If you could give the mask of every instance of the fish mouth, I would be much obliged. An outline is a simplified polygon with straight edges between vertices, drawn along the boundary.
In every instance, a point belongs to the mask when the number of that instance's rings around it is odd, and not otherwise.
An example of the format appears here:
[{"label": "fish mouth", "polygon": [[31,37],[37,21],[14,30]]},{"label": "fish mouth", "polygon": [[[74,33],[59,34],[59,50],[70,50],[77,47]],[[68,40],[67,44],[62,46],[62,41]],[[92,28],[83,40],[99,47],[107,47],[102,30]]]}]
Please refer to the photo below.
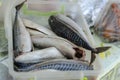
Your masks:
[{"label": "fish mouth", "polygon": [[56,22],[56,17],[53,15],[51,15],[48,20],[49,22],[49,24],[54,22],[55,20]]}]

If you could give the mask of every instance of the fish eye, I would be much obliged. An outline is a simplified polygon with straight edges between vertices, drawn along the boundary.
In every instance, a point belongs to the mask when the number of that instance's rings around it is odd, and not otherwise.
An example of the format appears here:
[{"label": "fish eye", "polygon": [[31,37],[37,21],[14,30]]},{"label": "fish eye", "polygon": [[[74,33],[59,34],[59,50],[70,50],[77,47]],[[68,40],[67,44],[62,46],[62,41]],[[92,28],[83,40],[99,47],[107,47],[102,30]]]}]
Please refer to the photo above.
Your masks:
[{"label": "fish eye", "polygon": [[50,21],[53,22],[52,18]]},{"label": "fish eye", "polygon": [[50,19],[49,17],[50,22],[54,22],[55,21],[55,17],[54,16],[50,16]]}]

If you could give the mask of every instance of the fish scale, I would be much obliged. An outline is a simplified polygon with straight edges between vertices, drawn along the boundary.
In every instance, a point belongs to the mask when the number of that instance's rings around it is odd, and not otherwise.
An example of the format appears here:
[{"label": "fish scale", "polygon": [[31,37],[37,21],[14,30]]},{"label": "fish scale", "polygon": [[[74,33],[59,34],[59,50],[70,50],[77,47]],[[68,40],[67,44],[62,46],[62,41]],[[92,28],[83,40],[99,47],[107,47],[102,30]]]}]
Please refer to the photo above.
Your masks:
[{"label": "fish scale", "polygon": [[[65,23],[60,20],[59,21],[56,17],[56,19],[51,21],[51,24],[49,21],[49,25],[50,24],[52,29],[57,35],[69,40],[75,44],[84,48],[89,49],[87,50],[92,50],[94,49],[90,47],[92,46],[89,46],[87,42],[86,42],[80,37],[79,36],[78,34],[77,34],[69,28],[68,27],[66,27],[70,25],[68,25],[66,26]],[[63,23],[64,23],[64,24],[63,25]]]},{"label": "fish scale", "polygon": [[95,57],[96,55],[94,54],[98,54],[107,50],[111,47],[110,46],[104,47],[99,47],[95,48],[90,45],[88,40],[86,36],[85,35],[85,34],[82,29],[83,28],[79,28],[81,27],[71,19],[65,16],[66,15],[59,14],[57,15],[51,15],[48,20],[49,22],[49,24],[51,28],[57,35],[66,39],[67,39],[72,42],[78,46],[82,47],[88,50],[90,50],[92,55],[91,56],[90,65],[93,63],[96,57]]},{"label": "fish scale", "polygon": [[31,66],[36,64],[38,63],[26,63],[14,62],[14,65],[18,67],[19,68],[23,68]]},{"label": "fish scale", "polygon": [[50,69],[62,71],[71,71],[75,70],[73,71],[80,70],[93,70],[93,66],[90,66],[86,63],[81,61],[69,60],[64,60],[60,59],[62,60],[53,60],[41,63],[36,64],[32,66],[19,69],[17,71],[23,72],[28,71],[41,70]]},{"label": "fish scale", "polygon": [[15,7],[16,11],[15,17],[13,25],[13,34],[12,32],[13,38],[13,45],[14,57],[20,56],[19,55],[23,52],[24,53],[25,52],[29,52],[33,50],[32,47],[33,46],[31,40],[29,32],[27,31],[21,17],[19,14],[19,12],[23,5],[26,1],[26,0],[25,1]]}]

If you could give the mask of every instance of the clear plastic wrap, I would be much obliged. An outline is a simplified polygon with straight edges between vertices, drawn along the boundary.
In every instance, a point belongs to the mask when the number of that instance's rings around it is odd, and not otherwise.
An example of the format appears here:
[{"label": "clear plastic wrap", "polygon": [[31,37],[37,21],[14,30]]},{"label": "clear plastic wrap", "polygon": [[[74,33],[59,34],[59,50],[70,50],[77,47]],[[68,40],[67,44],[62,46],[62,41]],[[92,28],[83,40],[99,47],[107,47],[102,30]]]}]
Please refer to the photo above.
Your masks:
[{"label": "clear plastic wrap", "polygon": [[109,0],[79,0],[79,4],[82,10],[83,14],[84,15],[86,20],[87,20],[87,22],[90,26],[94,24],[95,21],[98,16],[98,15],[108,1]]},{"label": "clear plastic wrap", "polygon": [[5,36],[5,31],[4,27],[3,22],[0,22],[0,44],[1,42],[0,47],[0,52],[8,51],[7,50],[7,40]]},{"label": "clear plastic wrap", "polygon": [[5,30],[3,24],[4,23],[0,23],[0,61],[1,61],[6,58],[6,57],[8,53],[8,47],[7,40],[5,36]]},{"label": "clear plastic wrap", "polygon": [[0,0],[0,61],[4,60],[7,56],[8,51],[8,47],[7,40],[5,34],[4,21],[3,23],[4,19],[4,14],[5,10],[4,9],[6,8],[4,2],[3,4],[3,0]]},{"label": "clear plastic wrap", "polygon": [[120,34],[119,36],[120,32],[120,18],[119,20],[120,12],[120,4],[119,3],[114,1],[115,2],[112,1],[111,0],[101,13],[98,20],[96,21],[95,26],[95,32],[101,37],[104,42],[106,42],[111,43],[120,41]]}]

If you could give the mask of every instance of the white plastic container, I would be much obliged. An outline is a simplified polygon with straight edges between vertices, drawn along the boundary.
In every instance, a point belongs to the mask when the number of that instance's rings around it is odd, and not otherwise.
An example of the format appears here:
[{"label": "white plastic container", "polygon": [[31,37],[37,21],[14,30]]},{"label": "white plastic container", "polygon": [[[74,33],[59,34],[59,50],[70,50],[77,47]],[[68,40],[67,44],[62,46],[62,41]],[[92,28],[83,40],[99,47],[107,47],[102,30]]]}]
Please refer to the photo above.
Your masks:
[{"label": "white plastic container", "polygon": [[[15,10],[15,6],[19,3],[23,1],[24,0],[18,1],[20,0],[15,0],[13,3],[12,0],[10,1],[12,2],[9,2],[8,8],[7,8],[5,16],[5,25],[8,42],[9,54],[9,70],[10,74],[15,78],[13,79],[19,80],[17,79],[22,80],[47,80],[47,79],[51,80],[55,79],[54,80],[60,79],[59,80],[67,79],[71,80],[74,79],[78,80],[76,79],[82,80],[84,76],[85,77],[89,78],[89,80],[95,80],[95,79],[99,74],[102,70],[101,64],[98,55],[97,57],[93,65],[94,65],[94,70],[78,71],[66,71],[62,72],[64,71],[47,70],[38,71],[30,72],[18,72],[14,71],[13,56],[13,41],[12,30],[14,18]],[[28,0],[28,3],[27,4],[29,9],[27,10],[31,11],[29,10],[33,10],[36,8],[33,6],[31,6],[36,4],[42,5],[46,4],[51,5],[51,4],[56,7],[58,7],[53,11],[56,13],[51,13],[50,11],[50,13],[46,15],[40,14],[42,15],[38,15],[36,16],[37,12],[36,14],[33,14],[30,11],[30,14],[24,13],[24,10],[22,11],[23,13],[21,14],[25,14],[24,17],[26,17],[30,19],[37,18],[33,20],[35,21],[39,21],[40,18],[41,22],[43,19],[41,20],[41,18],[45,17],[43,18],[48,18],[50,14],[60,13],[60,12],[64,14],[71,14],[68,12],[74,13],[76,12],[80,12],[80,15],[79,13],[80,21],[82,22],[81,26],[83,26],[87,28],[87,24],[83,24],[86,23],[84,17],[83,17],[81,12],[80,11],[80,9],[77,5],[76,2],[72,2],[65,0],[60,0],[65,2],[53,2],[45,1],[43,0],[42,2],[37,0],[33,0],[36,2],[34,3],[30,2],[31,0],[30,1]],[[90,60],[90,54],[87,54],[87,59]],[[72,12],[74,10],[70,10],[73,8],[77,9],[76,11]],[[42,11],[37,9],[36,9],[38,11]],[[32,8],[30,7],[34,7],[34,9]],[[59,11],[59,9],[61,10],[63,11]],[[47,24],[48,23],[44,24],[47,25]],[[92,35],[90,34],[89,34],[90,36]],[[42,25],[44,25],[43,23]]]}]

